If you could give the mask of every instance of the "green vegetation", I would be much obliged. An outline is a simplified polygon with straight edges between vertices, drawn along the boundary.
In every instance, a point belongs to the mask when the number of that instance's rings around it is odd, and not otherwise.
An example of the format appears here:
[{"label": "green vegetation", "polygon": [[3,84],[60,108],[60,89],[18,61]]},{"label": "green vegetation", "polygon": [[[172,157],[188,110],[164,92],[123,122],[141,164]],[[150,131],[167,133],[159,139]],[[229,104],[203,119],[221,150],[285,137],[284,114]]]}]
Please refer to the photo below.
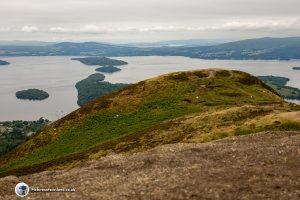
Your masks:
[{"label": "green vegetation", "polygon": [[[88,104],[80,109],[53,123],[12,152],[0,157],[0,169],[1,175],[14,174],[18,175],[40,171],[48,169],[63,168],[77,162],[92,159],[96,159],[110,152],[122,153],[142,151],[163,144],[181,142],[204,142],[232,135],[254,133],[259,130],[279,130],[289,127],[289,131],[299,129],[298,123],[291,124],[288,120],[282,119],[277,114],[293,110],[300,110],[297,106],[284,102],[275,91],[256,78],[246,73],[238,71],[214,70],[202,70],[200,71],[174,73],[138,83],[114,92]],[[100,80],[104,80],[103,75],[92,75],[92,84],[98,84]]]},{"label": "green vegetation", "polygon": [[293,70],[300,70],[300,67],[293,67]]},{"label": "green vegetation", "polygon": [[127,65],[128,63],[124,61],[113,59],[112,59],[105,57],[88,57],[84,58],[72,58],[72,60],[77,60],[86,65],[91,65],[108,66],[116,66]]},{"label": "green vegetation", "polygon": [[103,67],[97,68],[96,71],[106,73],[112,73],[116,72],[121,71],[121,69],[113,66],[105,66]]},{"label": "green vegetation", "polygon": [[10,151],[15,148],[19,145],[26,141],[26,139],[37,132],[38,132],[43,128],[49,123],[49,120],[48,120],[41,118],[39,120],[35,121],[12,121],[0,122],[0,155],[2,155]]},{"label": "green vegetation", "polygon": [[82,106],[89,102],[107,94],[113,91],[115,91],[124,87],[128,85],[126,84],[120,84],[122,83],[113,84],[108,82],[104,82],[105,77],[103,74],[97,73],[92,75],[91,75],[87,78],[81,81],[76,84],[76,87],[78,91],[78,100],[77,102],[79,106]]},{"label": "green vegetation", "polygon": [[290,86],[286,86],[287,82],[291,80],[289,79],[284,77],[272,76],[259,76],[258,78],[274,89],[283,97],[289,99],[300,99],[300,89],[291,87]]},{"label": "green vegetation", "polygon": [[42,90],[36,89],[27,89],[29,90],[24,90],[16,92],[16,97],[19,99],[37,100],[43,100],[48,98],[49,96],[50,95],[46,92]]},{"label": "green vegetation", "polygon": [[0,61],[0,65],[9,65],[11,63],[1,60]]}]

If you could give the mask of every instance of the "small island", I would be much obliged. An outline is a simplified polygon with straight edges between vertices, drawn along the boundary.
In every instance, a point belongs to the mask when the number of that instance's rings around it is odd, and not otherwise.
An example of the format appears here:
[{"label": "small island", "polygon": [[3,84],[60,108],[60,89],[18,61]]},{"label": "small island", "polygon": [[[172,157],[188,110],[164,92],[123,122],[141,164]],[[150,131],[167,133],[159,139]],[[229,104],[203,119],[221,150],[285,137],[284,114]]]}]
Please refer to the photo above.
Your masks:
[{"label": "small island", "polygon": [[9,65],[11,63],[1,60],[0,61],[0,65]]},{"label": "small island", "polygon": [[300,67],[293,67],[293,70],[300,70]]},{"label": "small island", "polygon": [[16,92],[16,96],[18,99],[35,100],[40,100],[40,101],[48,98],[49,96],[50,95],[46,92],[42,90],[36,89],[27,89],[29,90],[24,90]]},{"label": "small island", "polygon": [[113,66],[105,66],[103,67],[97,68],[96,71],[106,73],[114,73],[120,71],[121,71],[121,69]]},{"label": "small island", "polygon": [[290,81],[290,79],[285,77],[273,76],[259,76],[256,78],[258,78],[266,84],[273,88],[273,89],[283,97],[287,99],[300,99],[300,89],[288,86],[285,85]]},{"label": "small island", "polygon": [[76,60],[81,62],[82,63],[86,65],[91,65],[108,66],[118,66],[127,65],[128,63],[124,61],[120,60],[112,59],[105,57],[87,57],[83,58],[72,58],[72,60]]}]

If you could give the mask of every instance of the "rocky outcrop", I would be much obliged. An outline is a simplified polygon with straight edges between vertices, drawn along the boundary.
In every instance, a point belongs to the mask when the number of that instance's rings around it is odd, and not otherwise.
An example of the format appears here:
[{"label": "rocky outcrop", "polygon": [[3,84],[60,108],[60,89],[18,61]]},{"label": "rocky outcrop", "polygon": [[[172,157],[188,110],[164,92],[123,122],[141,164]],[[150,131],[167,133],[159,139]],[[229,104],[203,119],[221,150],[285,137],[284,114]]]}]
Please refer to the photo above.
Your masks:
[{"label": "rocky outcrop", "polygon": [[132,199],[241,199],[300,199],[300,132],[278,132],[276,133],[267,133],[236,137],[229,138],[213,142],[200,144],[173,144],[160,146],[146,152],[137,153],[132,155],[124,155],[112,154],[95,161],[80,164],[73,168],[59,171],[46,171],[41,173],[19,177],[11,176],[0,179],[1,188],[0,193],[0,199],[18,199],[14,192],[14,186],[21,181],[25,182],[32,188],[75,188],[76,192],[43,192],[35,193],[31,191],[25,199]]}]

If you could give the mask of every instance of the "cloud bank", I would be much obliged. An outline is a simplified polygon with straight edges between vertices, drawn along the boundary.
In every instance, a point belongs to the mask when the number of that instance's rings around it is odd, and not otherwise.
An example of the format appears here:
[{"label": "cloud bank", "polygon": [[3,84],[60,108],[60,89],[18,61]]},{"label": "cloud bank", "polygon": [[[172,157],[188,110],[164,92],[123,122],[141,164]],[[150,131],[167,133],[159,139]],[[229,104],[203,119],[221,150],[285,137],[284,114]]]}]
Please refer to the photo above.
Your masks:
[{"label": "cloud bank", "polygon": [[[109,27],[92,24],[85,25],[77,28],[64,27],[60,26],[46,28],[42,29],[36,26],[23,26],[20,30],[21,32],[28,33],[38,32],[62,34],[74,33],[79,34],[101,34],[124,33],[130,33],[137,32],[135,33],[156,32],[201,32],[224,31],[282,31],[286,31],[291,30],[300,31],[300,18],[298,19],[280,20],[258,21],[234,21],[226,22],[222,24],[207,26],[172,26],[174,25],[165,26],[137,27],[127,27],[123,28]],[[16,32],[19,30],[8,27],[0,27],[0,32]]]},{"label": "cloud bank", "polygon": [[300,36],[300,15],[299,10],[300,4],[299,0],[223,0],[153,0],[149,1],[133,0],[45,0],[9,0],[0,0],[1,9],[0,18],[5,20],[0,20],[0,37],[5,40],[30,40],[34,39],[45,40],[125,40],[138,40],[142,41],[153,40],[199,38],[221,38],[225,37],[246,38],[265,36]]}]

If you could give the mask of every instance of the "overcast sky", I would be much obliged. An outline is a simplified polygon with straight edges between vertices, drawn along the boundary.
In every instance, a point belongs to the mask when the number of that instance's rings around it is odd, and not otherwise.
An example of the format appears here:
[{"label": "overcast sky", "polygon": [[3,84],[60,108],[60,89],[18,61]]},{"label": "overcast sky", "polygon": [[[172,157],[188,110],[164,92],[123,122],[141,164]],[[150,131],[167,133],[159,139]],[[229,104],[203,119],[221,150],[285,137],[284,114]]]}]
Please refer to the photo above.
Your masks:
[{"label": "overcast sky", "polygon": [[179,39],[204,38],[224,38],[237,39],[270,36],[300,36],[300,0],[149,0],[32,0],[0,0],[0,40],[32,40],[55,41],[89,41],[124,42],[144,42]]}]

